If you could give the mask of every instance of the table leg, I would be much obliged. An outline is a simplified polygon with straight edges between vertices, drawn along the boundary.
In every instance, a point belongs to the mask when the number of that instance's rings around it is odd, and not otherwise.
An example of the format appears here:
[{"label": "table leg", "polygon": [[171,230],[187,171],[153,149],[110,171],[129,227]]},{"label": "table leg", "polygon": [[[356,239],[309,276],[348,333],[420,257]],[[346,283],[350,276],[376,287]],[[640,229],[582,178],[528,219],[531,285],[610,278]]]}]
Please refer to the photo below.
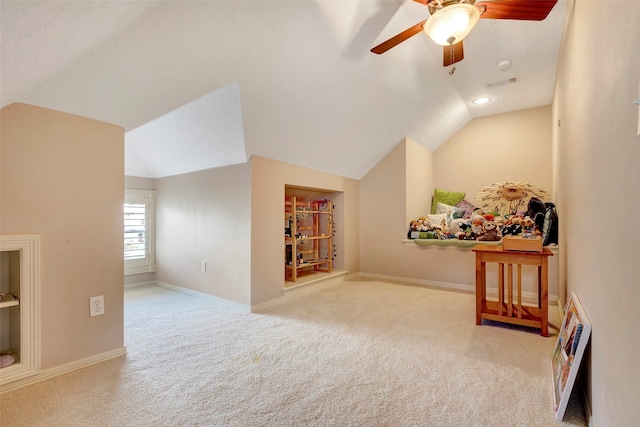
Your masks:
[{"label": "table leg", "polygon": [[518,264],[518,299],[517,306],[518,312],[517,316],[520,320],[522,317],[522,269],[522,265]]},{"label": "table leg", "polygon": [[542,308],[542,303],[541,299],[542,299],[541,291],[542,277],[543,277],[542,272],[542,262],[538,267],[537,271],[538,275],[537,279],[538,281],[538,308]]},{"label": "table leg", "polygon": [[476,253],[476,324],[481,325],[482,321],[481,317],[482,307],[483,302],[485,298],[485,271],[486,267],[484,262],[481,261],[481,255]]},{"label": "table leg", "polygon": [[539,274],[541,277],[539,281],[540,287],[539,291],[539,295],[541,307],[541,335],[548,338],[548,261],[547,257],[542,257],[542,265],[538,268]]},{"label": "table leg", "polygon": [[498,300],[499,298],[498,307],[498,315],[501,316],[503,315],[504,293],[504,264],[499,262],[498,269]]},{"label": "table leg", "polygon": [[512,264],[508,264],[508,293],[507,312],[509,318],[513,317],[513,266]]}]

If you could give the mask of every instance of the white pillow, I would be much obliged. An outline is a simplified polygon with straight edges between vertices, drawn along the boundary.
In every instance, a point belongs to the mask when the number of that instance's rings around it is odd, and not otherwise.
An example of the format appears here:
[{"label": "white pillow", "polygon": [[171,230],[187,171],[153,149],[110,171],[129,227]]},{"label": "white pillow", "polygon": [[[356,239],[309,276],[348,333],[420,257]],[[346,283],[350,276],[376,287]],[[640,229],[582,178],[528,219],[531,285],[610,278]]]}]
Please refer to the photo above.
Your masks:
[{"label": "white pillow", "polygon": [[429,221],[432,226],[436,226],[441,225],[443,219],[448,225],[447,217],[447,213],[442,213],[440,214],[430,214],[426,215]]},{"label": "white pillow", "polygon": [[452,219],[461,218],[463,217],[465,212],[464,209],[454,206],[449,205],[442,203],[437,204],[436,214],[440,214],[445,213],[447,216],[447,220],[449,223]]}]

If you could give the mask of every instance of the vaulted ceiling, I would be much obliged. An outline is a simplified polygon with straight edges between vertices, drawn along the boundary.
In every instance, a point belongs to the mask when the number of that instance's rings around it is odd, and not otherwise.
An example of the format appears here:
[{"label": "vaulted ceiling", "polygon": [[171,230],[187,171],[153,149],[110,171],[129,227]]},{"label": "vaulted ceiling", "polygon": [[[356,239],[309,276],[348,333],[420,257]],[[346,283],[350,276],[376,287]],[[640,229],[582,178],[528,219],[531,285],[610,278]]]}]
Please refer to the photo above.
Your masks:
[{"label": "vaulted ceiling", "polygon": [[[405,136],[433,151],[473,118],[551,104],[566,4],[560,0],[544,22],[482,19],[465,40],[465,59],[457,64],[453,76],[442,64],[442,48],[420,33],[382,55],[370,54],[370,48],[430,16],[427,7],[412,1],[365,0],[269,1],[1,1],[1,10],[1,106],[23,102],[117,124],[126,130],[125,171],[128,175],[159,177],[247,161],[254,154],[359,180]],[[473,98],[487,95],[492,101],[481,106],[472,104]],[[497,66],[501,60],[511,60],[511,68],[504,71]]]}]

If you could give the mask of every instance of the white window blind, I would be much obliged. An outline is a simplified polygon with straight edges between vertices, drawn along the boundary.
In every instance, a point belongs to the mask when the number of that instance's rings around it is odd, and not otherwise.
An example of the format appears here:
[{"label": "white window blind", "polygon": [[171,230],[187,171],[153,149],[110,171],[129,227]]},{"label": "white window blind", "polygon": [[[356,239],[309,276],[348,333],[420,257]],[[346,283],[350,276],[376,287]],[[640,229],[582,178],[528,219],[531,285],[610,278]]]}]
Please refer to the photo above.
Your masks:
[{"label": "white window blind", "polygon": [[124,259],[127,260],[145,258],[147,253],[146,236],[146,204],[142,203],[124,203]]},{"label": "white window blind", "polygon": [[155,255],[154,240],[155,226],[154,222],[155,214],[155,191],[133,190],[125,189],[124,210],[124,259],[125,275],[151,272],[155,272]]}]

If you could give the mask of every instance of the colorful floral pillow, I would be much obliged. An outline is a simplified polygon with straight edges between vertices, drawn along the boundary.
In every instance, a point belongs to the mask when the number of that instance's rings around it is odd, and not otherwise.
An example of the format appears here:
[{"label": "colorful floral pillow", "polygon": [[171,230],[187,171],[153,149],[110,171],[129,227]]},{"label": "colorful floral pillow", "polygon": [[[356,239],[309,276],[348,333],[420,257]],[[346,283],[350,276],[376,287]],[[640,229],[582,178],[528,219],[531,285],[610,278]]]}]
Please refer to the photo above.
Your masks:
[{"label": "colorful floral pillow", "polygon": [[463,218],[467,219],[471,217],[471,215],[476,208],[475,206],[465,199],[464,199],[455,205],[456,207],[461,209],[464,211]]}]

